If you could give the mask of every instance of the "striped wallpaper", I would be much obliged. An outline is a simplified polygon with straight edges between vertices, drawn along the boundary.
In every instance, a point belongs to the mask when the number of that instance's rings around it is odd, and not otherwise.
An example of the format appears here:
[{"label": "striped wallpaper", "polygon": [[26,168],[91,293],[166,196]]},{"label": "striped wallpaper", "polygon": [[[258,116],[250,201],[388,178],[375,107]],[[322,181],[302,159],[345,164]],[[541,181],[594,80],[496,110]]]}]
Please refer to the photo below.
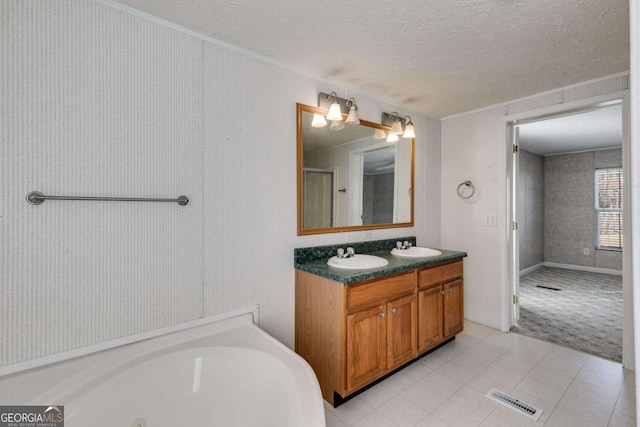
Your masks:
[{"label": "striped wallpaper", "polygon": [[[2,169],[2,276],[0,284],[0,364],[8,364],[201,317],[203,313],[202,130],[202,92],[201,41],[111,8],[88,1],[70,1],[4,1],[0,4],[3,34],[2,111],[3,134]],[[184,208],[176,204],[72,202],[48,201],[38,207],[25,203],[25,195],[34,189],[48,195],[175,197],[185,193],[192,201]]]},{"label": "striped wallpaper", "polygon": [[[296,101],[315,105],[318,91],[338,91],[341,96],[354,96],[350,92],[188,32],[124,10],[122,6],[88,0],[3,0],[0,4],[2,27],[2,155],[1,204],[0,367],[241,308],[259,303],[261,326],[288,346],[293,347],[294,280],[293,247],[394,237],[397,229],[296,237]],[[173,197],[185,194],[191,199],[187,207],[165,204],[48,201],[38,207],[25,203],[25,195],[34,190],[50,195]],[[414,118],[418,134],[416,153],[416,227],[401,232],[425,236],[425,209],[426,117],[404,110]],[[362,117],[377,122],[382,112],[402,109],[356,93]],[[428,209],[438,211],[438,201],[430,201]],[[440,183],[434,179],[429,185],[435,189]],[[437,166],[429,173],[439,175]]]}]

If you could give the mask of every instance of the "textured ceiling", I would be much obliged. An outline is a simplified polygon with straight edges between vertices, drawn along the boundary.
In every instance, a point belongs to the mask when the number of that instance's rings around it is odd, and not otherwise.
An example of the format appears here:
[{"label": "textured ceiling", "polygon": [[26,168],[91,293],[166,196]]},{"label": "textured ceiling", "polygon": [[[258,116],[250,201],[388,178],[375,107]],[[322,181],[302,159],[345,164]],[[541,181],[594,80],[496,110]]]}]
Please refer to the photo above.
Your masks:
[{"label": "textured ceiling", "polygon": [[200,0],[115,0],[127,5],[316,76],[438,118],[629,70],[628,0],[372,0],[348,1],[236,0],[222,1]]}]

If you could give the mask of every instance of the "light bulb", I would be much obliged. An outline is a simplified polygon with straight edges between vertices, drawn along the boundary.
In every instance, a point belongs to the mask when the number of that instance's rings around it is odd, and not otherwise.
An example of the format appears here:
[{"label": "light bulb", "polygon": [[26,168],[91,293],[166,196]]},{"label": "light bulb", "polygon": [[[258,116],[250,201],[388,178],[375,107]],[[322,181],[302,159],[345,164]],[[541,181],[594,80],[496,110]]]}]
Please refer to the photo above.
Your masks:
[{"label": "light bulb", "polygon": [[350,124],[360,124],[360,120],[358,116],[356,107],[353,104],[349,109],[349,113],[345,123]]},{"label": "light bulb", "polygon": [[394,120],[393,124],[392,125],[391,132],[397,134],[401,134],[403,133],[401,121],[399,120]]},{"label": "light bulb", "polygon": [[344,129],[345,125],[346,124],[342,121],[332,121],[331,125],[330,126],[330,130],[334,131],[338,131]]},{"label": "light bulb", "polygon": [[410,121],[405,127],[405,132],[404,130],[403,138],[415,138],[415,133],[413,124]]},{"label": "light bulb", "polygon": [[401,135],[402,133],[402,122],[399,120],[394,120],[393,124],[391,126],[391,132],[396,133],[394,134]]},{"label": "light bulb", "polygon": [[373,139],[385,139],[387,136],[384,130],[380,129],[375,129],[373,137]]},{"label": "light bulb", "polygon": [[390,143],[398,142],[399,140],[398,134],[397,134],[393,132],[389,132],[388,136],[387,137],[386,142],[392,142]]},{"label": "light bulb", "polygon": [[312,121],[311,126],[316,128],[323,127],[327,125],[327,122],[324,117],[320,114],[314,114],[313,117]]},{"label": "light bulb", "polygon": [[336,103],[332,103],[330,107],[329,112],[326,117],[327,120],[336,121],[341,121],[343,120],[340,106],[336,101]]}]

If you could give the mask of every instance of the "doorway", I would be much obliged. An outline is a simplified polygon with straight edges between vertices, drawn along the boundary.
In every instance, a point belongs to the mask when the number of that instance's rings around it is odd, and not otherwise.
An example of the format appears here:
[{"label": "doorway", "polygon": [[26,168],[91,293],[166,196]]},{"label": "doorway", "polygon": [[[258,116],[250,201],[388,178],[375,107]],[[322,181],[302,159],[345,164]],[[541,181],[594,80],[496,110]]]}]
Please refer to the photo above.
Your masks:
[{"label": "doorway", "polygon": [[362,212],[362,222],[364,225],[371,224],[377,224],[394,223],[394,217],[396,148],[392,146],[363,153],[363,181]]},{"label": "doorway", "polygon": [[622,108],[620,100],[557,114],[512,122],[509,126],[513,145],[511,186],[512,216],[514,223],[512,251],[513,292],[512,331],[553,342],[617,361],[622,360],[622,245]]},{"label": "doorway", "polygon": [[322,169],[305,167],[303,170],[304,202],[304,228],[328,228],[334,226],[335,210],[336,205],[335,196],[335,187],[337,172],[335,168]]},{"label": "doorway", "polygon": [[352,224],[366,225],[375,224],[384,224],[397,222],[398,190],[399,183],[398,178],[399,144],[390,145],[387,141],[349,151],[349,185],[352,196],[349,200],[349,216]]}]

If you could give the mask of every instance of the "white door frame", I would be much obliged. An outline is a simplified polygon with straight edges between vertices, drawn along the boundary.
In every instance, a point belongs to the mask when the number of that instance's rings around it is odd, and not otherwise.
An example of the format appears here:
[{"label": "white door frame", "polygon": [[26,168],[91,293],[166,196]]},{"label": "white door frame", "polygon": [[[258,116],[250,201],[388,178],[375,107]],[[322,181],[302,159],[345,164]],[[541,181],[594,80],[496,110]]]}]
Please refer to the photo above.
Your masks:
[{"label": "white door frame", "polygon": [[[511,235],[513,247],[511,254],[511,260],[513,267],[510,272],[510,276],[512,283],[512,293],[514,300],[512,305],[511,324],[516,326],[520,316],[520,312],[519,297],[520,293],[519,284],[520,268],[519,259],[520,253],[519,249],[520,245],[520,240],[519,238],[520,232],[518,228],[512,226],[512,230]],[[518,148],[517,150],[512,150],[511,160],[512,164],[512,171],[511,206],[511,210],[515,224],[519,224],[523,221],[517,221],[520,217],[518,195],[519,181],[519,127],[510,122],[508,129],[511,145]]]},{"label": "white door frame", "polygon": [[[510,124],[518,121],[529,120],[580,109],[622,99],[622,116],[628,115],[629,104],[627,99],[629,91],[626,90],[554,105],[542,108],[503,116],[505,141],[503,145],[506,165],[506,186],[505,190],[507,195],[505,218],[506,218],[506,244],[507,253],[503,253],[503,257],[506,261],[502,276],[508,279],[501,286],[501,321],[500,329],[505,332],[510,330],[514,323],[513,296],[514,282],[517,266],[514,262],[514,254],[516,242],[512,234],[512,225],[515,220],[514,215],[513,203],[517,203],[513,198],[514,191],[512,179],[513,173],[513,154],[511,133],[509,129]],[[630,168],[629,157],[624,155],[630,144],[628,127],[629,123],[623,119],[623,168]],[[623,319],[623,336],[626,336],[624,329],[632,330],[633,324],[633,313],[624,312]],[[623,276],[623,298],[630,297],[630,289],[631,283]],[[623,238],[625,242],[631,242],[630,227],[625,227],[623,231]],[[624,359],[624,338],[623,340],[623,363]]]},{"label": "white door frame", "polygon": [[[363,180],[364,158],[365,154],[371,152],[392,147],[395,144],[384,141],[379,143],[366,146],[354,149],[349,152],[349,169],[348,186],[352,195],[348,198],[349,202],[348,213],[349,225],[362,225],[363,205],[362,207],[363,193]],[[395,169],[397,170],[397,149],[396,152],[396,165]],[[395,214],[395,205],[394,207],[394,216]]]}]

